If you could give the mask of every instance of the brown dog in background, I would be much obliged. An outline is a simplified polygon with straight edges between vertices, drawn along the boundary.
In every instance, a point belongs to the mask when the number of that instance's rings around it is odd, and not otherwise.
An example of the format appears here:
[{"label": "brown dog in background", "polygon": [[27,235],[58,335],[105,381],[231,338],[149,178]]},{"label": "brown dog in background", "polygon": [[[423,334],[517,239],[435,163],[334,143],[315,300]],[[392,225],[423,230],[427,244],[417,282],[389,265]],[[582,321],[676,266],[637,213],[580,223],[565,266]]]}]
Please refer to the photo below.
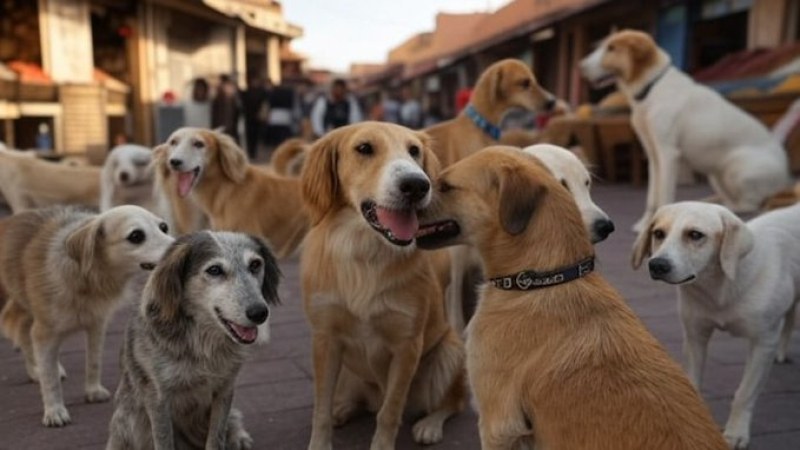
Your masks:
[{"label": "brown dog in background", "polygon": [[417,211],[431,201],[430,180],[438,164],[425,135],[394,124],[367,122],[336,129],[317,141],[309,152],[302,177],[304,199],[311,215],[313,226],[307,237],[301,262],[304,307],[312,330],[315,395],[312,435],[309,450],[331,449],[333,424],[342,424],[362,407],[377,412],[377,424],[371,448],[392,449],[405,409],[424,415],[413,426],[414,441],[424,444],[440,442],[445,420],[463,408],[465,394],[463,342],[445,320],[440,286],[425,254],[414,248],[413,241],[417,228]]},{"label": "brown dog in background", "polygon": [[229,136],[217,131],[189,127],[176,130],[165,143],[158,147],[155,156],[160,166],[167,167],[176,178],[174,185],[180,197],[185,197],[193,191],[193,198],[208,217],[213,229],[244,232],[266,239],[278,258],[288,257],[296,252],[308,229],[308,218],[303,207],[299,179],[275,175],[265,167],[258,167],[250,164],[245,153]]},{"label": "brown dog in background", "polygon": [[420,227],[416,244],[423,249],[463,244],[476,246],[481,255],[489,283],[485,286],[475,315],[467,328],[467,362],[469,377],[478,408],[481,443],[483,450],[511,449],[524,442],[531,448],[613,450],[728,449],[707,407],[681,370],[611,286],[600,275],[592,272],[594,251],[583,220],[569,192],[541,164],[512,147],[492,147],[460,161],[442,173],[436,184],[437,196],[422,216],[428,224]]}]

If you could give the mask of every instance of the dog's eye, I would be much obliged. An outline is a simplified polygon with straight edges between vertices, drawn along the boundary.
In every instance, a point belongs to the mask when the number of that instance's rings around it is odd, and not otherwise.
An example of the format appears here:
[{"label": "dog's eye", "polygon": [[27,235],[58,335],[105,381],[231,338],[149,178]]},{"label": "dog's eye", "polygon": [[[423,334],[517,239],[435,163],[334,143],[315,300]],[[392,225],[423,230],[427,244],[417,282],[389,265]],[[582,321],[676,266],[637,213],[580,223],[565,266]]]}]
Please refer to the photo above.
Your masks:
[{"label": "dog's eye", "polygon": [[568,191],[570,191],[570,189],[565,179],[561,179],[560,182],[561,185]]},{"label": "dog's eye", "polygon": [[169,145],[174,147],[175,146],[178,144],[178,140],[175,138],[174,138],[169,141]]},{"label": "dog's eye", "polygon": [[690,240],[694,241],[698,241],[704,238],[705,236],[706,235],[701,232],[696,230],[690,230],[687,234]]},{"label": "dog's eye", "polygon": [[415,145],[411,145],[408,150],[411,157],[415,158],[419,157],[420,153],[420,149],[419,147]]},{"label": "dog's eye", "polygon": [[136,229],[131,232],[126,238],[130,243],[135,244],[140,244],[145,241],[145,234],[142,230]]},{"label": "dog's eye", "polygon": [[199,141],[194,141],[192,144],[194,148],[200,149],[205,147],[205,143],[204,142],[197,140]]},{"label": "dog's eye", "polygon": [[217,265],[213,265],[209,267],[204,271],[208,274],[213,277],[219,277],[225,274],[221,266]]},{"label": "dog's eye", "polygon": [[585,183],[585,185],[587,188],[590,187],[591,184],[590,180],[586,180]]},{"label": "dog's eye", "polygon": [[363,143],[356,146],[355,150],[359,153],[365,155],[372,155],[374,152],[372,145],[369,143]]},{"label": "dog's eye", "polygon": [[251,273],[256,274],[259,272],[263,264],[261,260],[259,259],[253,259],[249,264],[248,268]]},{"label": "dog's eye", "polygon": [[615,50],[615,46],[613,44],[609,44],[607,47],[607,51],[613,52]]},{"label": "dog's eye", "polygon": [[162,232],[166,234],[169,232],[169,228],[167,224],[163,222],[159,224],[159,228]]},{"label": "dog's eye", "polygon": [[532,83],[530,79],[525,79],[520,82],[520,86],[524,89],[528,89],[531,87]]},{"label": "dog's eye", "polygon": [[444,181],[440,181],[438,191],[441,193],[446,193],[452,190],[453,186],[448,183]]},{"label": "dog's eye", "polygon": [[662,230],[661,229],[657,229],[652,232],[652,236],[657,240],[662,240],[666,237],[666,233]]}]

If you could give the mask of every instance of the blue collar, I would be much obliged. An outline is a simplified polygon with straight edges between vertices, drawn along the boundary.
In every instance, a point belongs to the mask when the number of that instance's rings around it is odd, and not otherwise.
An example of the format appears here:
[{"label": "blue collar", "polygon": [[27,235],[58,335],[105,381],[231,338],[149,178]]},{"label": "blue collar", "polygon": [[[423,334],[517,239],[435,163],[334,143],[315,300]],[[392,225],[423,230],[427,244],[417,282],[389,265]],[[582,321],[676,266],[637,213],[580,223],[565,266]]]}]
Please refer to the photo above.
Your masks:
[{"label": "blue collar", "polygon": [[495,140],[499,140],[501,135],[501,129],[497,126],[491,123],[476,110],[472,104],[468,104],[464,110],[465,114],[472,120],[474,124],[493,139]]}]

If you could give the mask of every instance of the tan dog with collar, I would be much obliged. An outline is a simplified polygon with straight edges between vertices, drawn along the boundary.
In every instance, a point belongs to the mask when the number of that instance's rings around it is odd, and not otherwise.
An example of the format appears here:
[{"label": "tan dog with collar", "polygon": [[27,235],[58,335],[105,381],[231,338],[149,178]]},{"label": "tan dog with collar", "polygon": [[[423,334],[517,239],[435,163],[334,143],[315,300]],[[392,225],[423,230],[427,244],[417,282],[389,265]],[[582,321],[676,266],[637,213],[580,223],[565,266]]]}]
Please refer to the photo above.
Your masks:
[{"label": "tan dog with collar", "polygon": [[726,443],[706,407],[681,370],[610,285],[599,275],[588,271],[586,260],[595,252],[573,198],[542,165],[511,147],[491,147],[460,161],[443,172],[435,185],[436,197],[422,218],[429,224],[421,226],[416,245],[422,248],[438,248],[449,245],[470,244],[479,250],[489,279],[535,270],[547,276],[517,278],[522,286],[542,284],[548,287],[529,290],[504,290],[487,285],[467,331],[467,362],[469,377],[480,416],[479,427],[483,450],[518,448],[520,444],[551,450],[622,450],[727,449]]}]

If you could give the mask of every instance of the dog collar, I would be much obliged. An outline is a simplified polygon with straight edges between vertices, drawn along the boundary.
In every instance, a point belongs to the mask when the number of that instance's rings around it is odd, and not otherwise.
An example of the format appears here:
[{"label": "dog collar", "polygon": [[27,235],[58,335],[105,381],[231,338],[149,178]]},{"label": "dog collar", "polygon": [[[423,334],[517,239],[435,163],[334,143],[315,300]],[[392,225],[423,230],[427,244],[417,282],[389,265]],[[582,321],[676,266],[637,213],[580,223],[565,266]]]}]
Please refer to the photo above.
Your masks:
[{"label": "dog collar", "polygon": [[495,140],[499,140],[501,135],[501,129],[490,122],[476,110],[472,104],[468,104],[464,110],[466,115],[472,120],[474,124],[493,139]]},{"label": "dog collar", "polygon": [[667,72],[671,66],[667,65],[660,73],[649,82],[634,96],[634,100],[640,102],[645,100],[651,90],[654,86]]},{"label": "dog collar", "polygon": [[512,275],[497,277],[489,279],[489,283],[496,288],[504,290],[517,290],[526,291],[553,286],[569,282],[583,277],[590,273],[594,270],[594,256],[591,256],[576,265],[547,272],[540,273],[535,271],[525,270]]}]

